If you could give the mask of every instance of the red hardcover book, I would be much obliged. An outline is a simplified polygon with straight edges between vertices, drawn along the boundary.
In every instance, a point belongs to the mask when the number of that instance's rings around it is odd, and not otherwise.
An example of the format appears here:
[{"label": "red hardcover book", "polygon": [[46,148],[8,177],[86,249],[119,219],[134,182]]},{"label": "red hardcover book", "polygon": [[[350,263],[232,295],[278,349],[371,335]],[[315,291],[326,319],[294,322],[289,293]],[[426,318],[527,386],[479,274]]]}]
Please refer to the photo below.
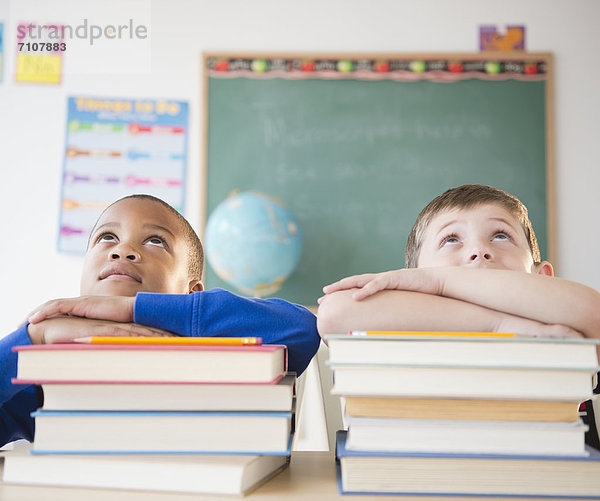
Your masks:
[{"label": "red hardcover book", "polygon": [[112,345],[71,343],[61,344],[18,346],[12,349],[18,353],[17,378],[18,382],[33,381],[58,382],[122,382],[235,383],[275,383],[285,374],[287,367],[287,348],[281,345],[188,345],[118,344]]}]

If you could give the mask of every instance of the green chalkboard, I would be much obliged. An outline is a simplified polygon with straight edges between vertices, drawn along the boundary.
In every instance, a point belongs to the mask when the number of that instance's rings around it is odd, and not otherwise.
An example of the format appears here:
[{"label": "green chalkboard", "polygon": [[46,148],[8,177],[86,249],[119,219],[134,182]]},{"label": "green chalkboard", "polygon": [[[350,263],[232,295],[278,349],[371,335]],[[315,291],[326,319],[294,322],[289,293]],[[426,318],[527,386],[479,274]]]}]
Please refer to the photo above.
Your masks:
[{"label": "green chalkboard", "polygon": [[[334,73],[333,64],[300,76],[299,58],[265,60],[259,75],[253,58],[205,58],[206,84],[206,217],[233,190],[258,190],[278,197],[288,205],[300,223],[305,240],[299,266],[275,295],[304,305],[314,305],[323,285],[348,275],[403,267],[406,239],[413,222],[424,205],[447,188],[466,183],[490,184],[516,195],[527,205],[544,257],[548,257],[551,229],[548,222],[548,192],[547,95],[549,82],[547,60],[538,59],[535,79],[524,76],[524,64],[513,61],[497,66],[498,72],[492,76],[479,64],[482,75],[464,73],[458,78],[424,78],[429,68],[422,68],[420,77],[411,79],[410,66],[396,66],[397,78],[391,65],[383,78],[367,62],[351,61],[355,70]],[[207,266],[205,286],[230,288]],[[228,68],[216,67],[223,60],[230,62]],[[438,71],[443,61],[429,67]],[[449,74],[449,57],[444,70]]]}]

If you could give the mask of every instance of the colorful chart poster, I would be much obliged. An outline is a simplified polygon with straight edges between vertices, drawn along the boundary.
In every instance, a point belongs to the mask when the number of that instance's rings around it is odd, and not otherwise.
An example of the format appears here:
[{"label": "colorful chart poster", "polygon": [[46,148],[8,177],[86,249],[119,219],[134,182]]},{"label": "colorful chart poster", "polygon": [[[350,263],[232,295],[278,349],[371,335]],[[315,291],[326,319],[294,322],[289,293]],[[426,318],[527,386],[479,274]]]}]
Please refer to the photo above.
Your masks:
[{"label": "colorful chart poster", "polygon": [[0,83],[3,79],[3,27],[3,23],[0,23]]},{"label": "colorful chart poster", "polygon": [[35,23],[19,23],[17,27],[16,66],[16,82],[28,83],[60,84],[62,71],[63,53],[66,49],[63,36],[63,25],[39,25]]},{"label": "colorful chart poster", "polygon": [[184,203],[188,116],[188,102],[160,100],[69,97],[68,102],[68,112],[61,201],[60,225],[58,247],[61,252],[84,253],[90,231],[97,218],[105,207],[118,198],[135,193],[145,193],[159,197],[183,213]]}]

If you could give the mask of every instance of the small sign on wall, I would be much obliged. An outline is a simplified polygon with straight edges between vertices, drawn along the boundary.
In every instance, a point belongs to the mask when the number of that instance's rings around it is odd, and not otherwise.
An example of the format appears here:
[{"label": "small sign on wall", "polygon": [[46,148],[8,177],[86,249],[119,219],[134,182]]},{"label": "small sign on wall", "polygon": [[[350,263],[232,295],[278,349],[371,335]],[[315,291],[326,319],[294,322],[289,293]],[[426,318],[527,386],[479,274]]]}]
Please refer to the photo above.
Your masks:
[{"label": "small sign on wall", "polygon": [[482,51],[525,51],[525,26],[519,25],[510,25],[506,27],[506,33],[500,33],[497,26],[489,25],[480,26],[479,33],[479,49]]},{"label": "small sign on wall", "polygon": [[41,24],[31,23],[18,23],[17,28],[16,65],[16,81],[22,83],[61,84],[63,54],[66,50],[66,44],[64,40],[64,27],[57,24]]}]

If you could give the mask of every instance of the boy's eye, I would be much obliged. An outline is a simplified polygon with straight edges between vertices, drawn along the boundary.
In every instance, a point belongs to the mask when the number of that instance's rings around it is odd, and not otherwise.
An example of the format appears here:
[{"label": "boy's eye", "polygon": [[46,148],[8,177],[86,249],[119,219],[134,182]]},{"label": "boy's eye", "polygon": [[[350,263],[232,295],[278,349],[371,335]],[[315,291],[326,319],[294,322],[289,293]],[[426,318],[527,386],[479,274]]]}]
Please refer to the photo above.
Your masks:
[{"label": "boy's eye", "polygon": [[147,240],[147,243],[153,246],[166,247],[166,243],[165,242],[162,238],[158,237],[152,237]]},{"label": "boy's eye", "polygon": [[501,241],[510,240],[510,236],[507,233],[503,232],[499,232],[495,233],[492,240]]},{"label": "boy's eye", "polygon": [[447,244],[454,244],[459,243],[459,240],[457,236],[455,235],[449,235],[444,238],[443,239],[440,246],[443,246]]},{"label": "boy's eye", "polygon": [[107,233],[103,234],[101,234],[96,240],[97,243],[110,242],[116,242],[116,238],[113,234]]}]

